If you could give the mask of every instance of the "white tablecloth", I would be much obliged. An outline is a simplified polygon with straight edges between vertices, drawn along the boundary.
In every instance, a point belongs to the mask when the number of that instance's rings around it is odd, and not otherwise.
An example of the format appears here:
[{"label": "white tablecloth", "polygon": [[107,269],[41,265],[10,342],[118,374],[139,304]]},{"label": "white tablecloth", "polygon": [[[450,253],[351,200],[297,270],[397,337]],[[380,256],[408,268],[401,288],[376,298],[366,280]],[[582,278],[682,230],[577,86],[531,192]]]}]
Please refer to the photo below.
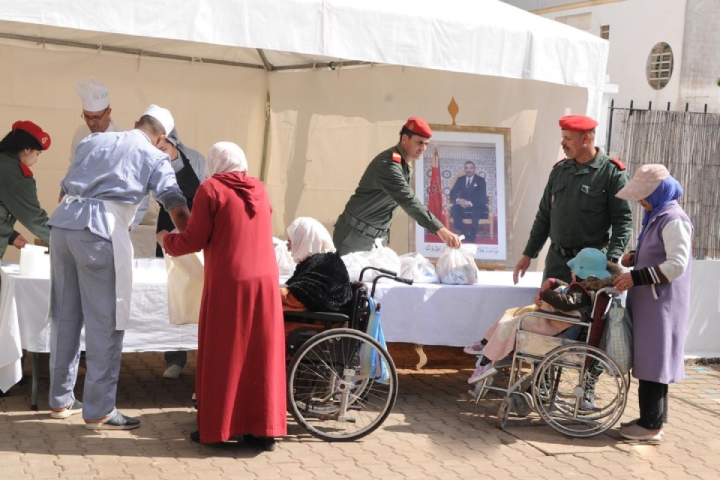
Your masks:
[{"label": "white tablecloth", "polygon": [[381,305],[381,322],[387,342],[405,342],[425,345],[464,346],[480,339],[488,328],[508,308],[531,304],[541,284],[542,272],[528,272],[518,285],[513,285],[511,271],[481,271],[478,285],[464,286],[429,284],[417,284],[410,286],[394,282],[378,282],[375,298]]},{"label": "white tablecloth", "polygon": [[[508,308],[530,304],[541,283],[541,272],[528,272],[517,286],[512,285],[512,272],[498,271],[481,271],[478,284],[470,286],[423,284],[407,285],[384,280],[377,284],[376,298],[381,304],[382,323],[387,342],[404,342],[427,345],[464,346],[482,337],[489,326]],[[5,265],[0,272],[2,291],[0,298],[0,389],[6,390],[20,379],[20,358],[22,349],[34,352],[49,352],[50,328],[46,319],[49,300],[49,278],[19,277],[17,265]],[[165,265],[154,260],[136,260],[131,307],[130,329],[125,332],[123,352],[190,350],[197,348],[197,325],[173,326],[168,321]]]},{"label": "white tablecloth", "polygon": [[[20,363],[21,349],[36,352],[50,352],[50,328],[47,316],[49,301],[49,278],[22,277],[18,275],[19,269],[17,265],[4,265],[0,270],[0,390],[7,390],[21,378]],[[158,262],[138,260],[140,267],[134,270],[130,323],[130,328],[126,331],[123,344],[123,352],[192,350],[197,348],[197,325],[187,325],[177,326],[169,324],[167,309],[167,279],[163,261]]]}]

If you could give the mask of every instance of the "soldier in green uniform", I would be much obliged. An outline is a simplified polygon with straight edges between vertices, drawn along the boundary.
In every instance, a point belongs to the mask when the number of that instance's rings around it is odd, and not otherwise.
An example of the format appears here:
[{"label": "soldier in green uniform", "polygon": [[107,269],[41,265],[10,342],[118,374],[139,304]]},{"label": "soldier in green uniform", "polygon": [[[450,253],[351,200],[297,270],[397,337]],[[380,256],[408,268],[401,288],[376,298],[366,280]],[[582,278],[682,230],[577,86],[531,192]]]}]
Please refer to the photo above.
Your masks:
[{"label": "soldier in green uniform", "polygon": [[333,241],[339,254],[344,255],[354,252],[371,250],[377,238],[381,238],[384,245],[388,242],[390,227],[395,212],[399,206],[423,228],[440,237],[445,244],[453,248],[460,248],[460,238],[450,231],[435,217],[415,194],[409,184],[412,167],[411,163],[421,157],[425,151],[432,133],[426,122],[412,116],[401,129],[399,144],[382,152],[371,161],[362,177],[356,190],[349,200],[334,226]]},{"label": "soldier in green uniform", "polygon": [[29,121],[18,121],[13,124],[12,129],[0,142],[0,258],[2,258],[8,246],[12,245],[21,249],[28,241],[13,228],[17,220],[47,244],[49,240],[48,215],[41,207],[38,200],[36,183],[30,168],[37,160],[41,152],[48,149],[51,143],[50,136],[37,125]]},{"label": "soldier in green uniform", "polygon": [[615,194],[628,183],[626,168],[619,160],[610,158],[600,149],[594,147],[596,121],[586,116],[571,115],[563,117],[559,121],[562,132],[562,145],[566,158],[555,164],[549,178],[523,255],[514,270],[514,283],[526,272],[532,258],[536,258],[548,238],[552,241],[546,259],[543,279],[556,278],[568,282],[572,280],[567,262],[578,254],[583,248],[595,248],[604,251],[609,261],[617,262],[622,256],[632,232],[631,208],[629,202],[617,198]]}]

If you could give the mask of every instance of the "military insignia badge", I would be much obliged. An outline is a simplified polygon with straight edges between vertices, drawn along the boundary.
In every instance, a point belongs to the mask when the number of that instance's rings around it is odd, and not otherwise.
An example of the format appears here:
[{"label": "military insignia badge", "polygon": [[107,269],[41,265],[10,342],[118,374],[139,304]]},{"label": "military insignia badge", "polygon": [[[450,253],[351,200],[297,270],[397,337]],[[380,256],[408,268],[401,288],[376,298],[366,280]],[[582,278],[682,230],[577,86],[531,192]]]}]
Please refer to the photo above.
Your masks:
[{"label": "military insignia badge", "polygon": [[552,194],[551,199],[551,203],[555,203],[554,202],[556,198],[555,194]]},{"label": "military insignia badge", "polygon": [[393,152],[391,158],[393,162],[400,163],[402,162],[402,158],[400,154],[396,152]]}]

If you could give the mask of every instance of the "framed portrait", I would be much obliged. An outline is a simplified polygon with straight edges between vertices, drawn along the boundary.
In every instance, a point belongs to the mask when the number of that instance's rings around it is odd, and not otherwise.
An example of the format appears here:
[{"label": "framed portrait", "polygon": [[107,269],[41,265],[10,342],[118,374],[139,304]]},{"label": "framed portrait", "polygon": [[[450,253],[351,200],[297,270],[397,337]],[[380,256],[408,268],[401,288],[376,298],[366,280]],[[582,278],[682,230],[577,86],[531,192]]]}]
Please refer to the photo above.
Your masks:
[{"label": "framed portrait", "polygon": [[[423,157],[415,162],[414,187],[418,196],[438,219],[450,230],[465,237],[462,242],[477,245],[476,261],[479,267],[492,268],[505,268],[511,244],[512,211],[510,190],[511,186],[510,130],[506,128],[436,125],[431,125],[433,136]],[[418,252],[429,258],[437,258],[445,251],[445,245],[440,239],[411,221],[410,250]]]}]

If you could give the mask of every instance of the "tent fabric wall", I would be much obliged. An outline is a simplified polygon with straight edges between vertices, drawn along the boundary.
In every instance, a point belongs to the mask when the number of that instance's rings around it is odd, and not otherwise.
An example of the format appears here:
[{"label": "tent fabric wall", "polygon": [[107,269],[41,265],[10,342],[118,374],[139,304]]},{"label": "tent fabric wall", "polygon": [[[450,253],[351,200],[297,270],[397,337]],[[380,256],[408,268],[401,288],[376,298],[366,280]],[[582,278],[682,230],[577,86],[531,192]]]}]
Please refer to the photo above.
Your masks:
[{"label": "tent fabric wall", "polygon": [[[47,46],[43,48],[27,43],[14,45],[3,42],[0,46],[0,62],[3,66],[3,73],[0,77],[0,134],[4,136],[17,119],[27,119],[39,123],[52,137],[52,147],[42,155],[33,169],[41,204],[50,214],[57,205],[59,185],[69,165],[70,145],[75,130],[83,121],[80,117],[82,107],[74,85],[81,79],[90,75],[100,77],[109,88],[113,119],[120,128],[130,129],[149,104],[155,103],[169,108],[174,115],[180,138],[189,146],[205,154],[213,143],[223,140],[235,141],[246,150],[252,175],[259,175],[265,117],[266,75],[265,71],[195,63],[186,63],[160,59],[136,58],[131,56]],[[18,260],[18,249],[9,248],[4,261]]]},{"label": "tent fabric wall", "polygon": [[[275,234],[283,236],[285,226],[298,216],[314,216],[330,229],[355,187],[366,166],[377,153],[397,143],[400,127],[409,116],[419,116],[431,123],[451,124],[447,106],[453,96],[461,109],[456,119],[459,125],[511,128],[512,181],[513,247],[509,254],[508,265],[514,265],[526,242],[543,189],[553,164],[561,157],[558,120],[562,115],[584,111],[587,100],[587,90],[540,82],[513,80],[419,69],[384,66],[380,67],[350,69],[339,72],[320,71],[272,74],[269,79],[271,103],[271,127],[267,183],[273,201]],[[408,218],[401,211],[392,225],[391,246],[401,254],[408,250]]]}]

